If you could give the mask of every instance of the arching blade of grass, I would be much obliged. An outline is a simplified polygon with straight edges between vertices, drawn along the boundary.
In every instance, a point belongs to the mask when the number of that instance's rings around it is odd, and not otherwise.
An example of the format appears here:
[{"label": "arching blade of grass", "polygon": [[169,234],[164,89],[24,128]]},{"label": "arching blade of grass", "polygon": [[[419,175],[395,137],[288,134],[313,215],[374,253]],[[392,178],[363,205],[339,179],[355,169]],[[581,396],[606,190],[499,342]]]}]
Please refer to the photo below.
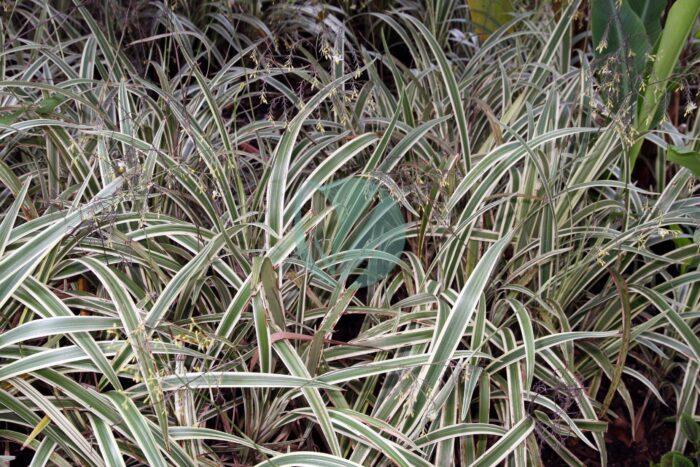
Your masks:
[{"label": "arching blade of grass", "polygon": [[5,255],[0,261],[1,290],[0,303],[4,303],[13,291],[17,289],[39,260],[46,255],[66,235],[78,226],[84,218],[96,215],[111,204],[115,203],[114,198],[117,192],[121,188],[123,180],[120,178],[101,191],[91,202],[57,221],[47,223],[42,231],[18,248]]},{"label": "arching blade of grass", "polygon": [[497,465],[524,442],[525,438],[535,429],[535,421],[531,417],[526,417],[513,427],[490,448],[474,462],[473,466],[493,466]]},{"label": "arching blade of grass", "polygon": [[127,396],[122,393],[114,391],[106,394],[116,408],[119,412],[129,428],[133,437],[139,446],[149,465],[154,466],[164,467],[168,465],[163,457],[147,423],[134,403]]},{"label": "arching blade of grass", "polygon": [[105,330],[116,327],[120,322],[118,319],[103,317],[71,316],[61,317],[48,318],[31,321],[0,334],[0,348],[27,340],[53,335]]},{"label": "arching blade of grass", "polygon": [[100,418],[88,414],[91,426],[96,437],[104,460],[107,467],[126,467],[116,440],[111,430],[106,422]]},{"label": "arching blade of grass", "polygon": [[[508,404],[509,417],[514,429],[520,423],[528,419],[528,415],[526,415],[523,397],[523,387],[520,366],[517,362],[510,365],[507,370],[507,382]],[[514,452],[514,465],[523,467],[527,465],[527,454],[524,443],[519,441],[512,441],[516,446]],[[507,351],[515,347],[515,340],[511,330],[503,330],[503,340]],[[532,348],[532,344],[528,345],[525,346]],[[488,455],[488,450],[484,455]],[[504,437],[508,437],[507,433]]]},{"label": "arching blade of grass", "polygon": [[30,467],[44,467],[48,462],[50,457],[57,445],[56,443],[49,438],[44,438],[41,442],[29,466]]},{"label": "arching blade of grass", "polygon": [[[302,392],[309,404],[324,435],[326,441],[332,453],[336,456],[341,456],[341,451],[336,432],[333,427],[328,410],[318,390],[310,387],[302,387]],[[303,378],[310,378],[308,371],[294,348],[285,339],[274,343],[273,348],[288,370],[292,375]]]},{"label": "arching blade of grass", "polygon": [[[298,224],[293,227],[289,233],[276,244],[273,248],[269,250],[267,256],[274,266],[275,265],[286,259],[305,237],[305,233],[309,230],[313,228],[325,218],[329,211],[327,210],[314,216],[305,216]],[[240,319],[244,308],[250,299],[252,291],[251,286],[250,277],[248,277],[238,290],[235,296],[227,308],[219,323],[215,332],[216,336],[227,338]],[[216,357],[223,347],[223,343],[214,341],[209,349],[208,354],[214,358]]]},{"label": "arching blade of grass", "polygon": [[505,435],[508,431],[497,425],[493,425],[485,423],[462,423],[444,427],[433,431],[417,439],[416,443],[420,448],[440,441],[441,440],[454,437],[482,435],[501,436]]},{"label": "arching blade of grass", "polygon": [[[475,465],[578,464],[596,457],[601,465],[619,462],[620,452],[608,448],[613,419],[629,419],[648,436],[690,453],[690,443],[679,419],[697,416],[699,263],[696,233],[699,215],[693,164],[700,128],[692,100],[698,43],[683,36],[695,0],[603,2],[609,9],[638,16],[637,31],[609,31],[609,38],[645,37],[630,48],[646,53],[619,57],[630,75],[604,74],[609,54],[595,50],[617,18],[597,18],[593,45],[589,39],[583,3],[513,5],[509,19],[480,41],[467,3],[449,0],[373,2],[358,8],[351,2],[153,2],[138,4],[33,0],[13,3],[0,22],[0,157],[0,435],[12,455],[24,443],[35,464],[78,465]],[[659,151],[655,177],[629,167],[625,152],[642,136]],[[672,80],[684,85],[655,133],[665,91]],[[631,89],[618,110],[608,99],[610,85]],[[653,116],[650,126],[632,135],[642,113]],[[633,86],[641,69],[651,74],[643,91]],[[661,412],[670,415],[662,430],[650,421]],[[633,102],[635,93],[653,93],[652,101]],[[669,9],[668,24],[662,36],[660,11]],[[624,308],[618,298],[621,289],[630,290]]]},{"label": "arching blade of grass", "polygon": [[433,346],[428,364],[419,377],[421,384],[421,389],[416,397],[416,401],[412,408],[415,414],[412,418],[411,428],[418,424],[427,407],[428,401],[437,389],[437,384],[445,369],[438,362],[447,361],[455,351],[466,326],[470,321],[481,293],[493,270],[498,262],[503,251],[510,241],[510,237],[505,237],[493,245],[478,264],[459,296],[441,332]]},{"label": "arching blade of grass", "polygon": [[509,300],[509,303],[515,312],[518,320],[523,338],[523,346],[525,350],[526,372],[525,390],[529,390],[534,377],[535,367],[536,347],[534,333],[531,320],[527,310],[523,306],[521,303],[513,300]]},{"label": "arching blade of grass", "polygon": [[22,206],[30,185],[31,178],[27,178],[11,207],[6,211],[3,219],[0,225],[0,258],[5,251],[9,237],[20,209]]},{"label": "arching blade of grass", "polygon": [[346,163],[372,144],[376,142],[377,138],[372,134],[364,134],[343,145],[331,154],[311,173],[300,187],[296,191],[285,210],[283,219],[284,225],[288,225],[307,201],[309,200],[322,184],[332,177]]},{"label": "arching blade of grass", "polygon": [[212,440],[228,442],[254,449],[267,455],[273,456],[278,454],[277,452],[256,444],[250,440],[216,430],[205,428],[181,427],[171,427],[170,432],[171,438],[175,440]]},{"label": "arching blade of grass", "polygon": [[[38,282],[32,277],[28,277],[15,294],[16,298],[35,313],[43,318],[56,317],[72,317],[74,316],[70,309],[49,290],[47,286]],[[122,387],[117,374],[99,348],[92,336],[86,333],[76,333],[72,337],[75,341],[91,359],[115,389],[121,389]]]},{"label": "arching blade of grass", "polygon": [[265,462],[260,463],[255,467],[276,466],[288,466],[303,465],[307,463],[320,467],[360,467],[360,465],[346,460],[341,457],[321,453],[311,452],[302,452],[298,452],[278,455]]},{"label": "arching blade of grass", "polygon": [[453,116],[457,124],[458,131],[460,138],[459,151],[462,155],[462,163],[466,173],[471,167],[471,150],[467,125],[467,119],[464,110],[463,99],[462,101],[460,90],[450,64],[442,49],[434,37],[426,27],[413,17],[407,16],[403,17],[415,27],[416,27],[426,41],[433,55],[437,60],[451,105]]},{"label": "arching blade of grass", "polygon": [[[167,446],[167,437],[168,417],[162,390],[160,386],[157,366],[149,349],[149,344],[145,339],[147,333],[145,325],[131,297],[126,292],[124,285],[112,270],[94,258],[86,258],[79,261],[86,266],[96,275],[107,290],[118,311],[121,322],[129,337],[130,345],[138,363],[141,376],[148,388],[148,392]],[[118,395],[114,401],[121,400]]]},{"label": "arching blade of grass", "polygon": [[232,231],[240,230],[243,227],[238,227],[226,232],[219,234],[206,244],[206,246],[171,279],[150,310],[144,322],[145,328],[150,329],[155,328],[166,313],[169,307],[177,300],[178,296],[185,288],[190,281],[195,277],[216,258],[218,251],[225,245],[225,238]]},{"label": "arching blade of grass", "polygon": [[[333,385],[312,379],[281,374],[252,372],[212,372],[189,373],[161,377],[160,383],[163,391],[171,391],[183,388],[193,389],[222,388],[300,388],[304,387],[334,389]],[[129,393],[139,394],[144,393],[144,384],[130,388]]]},{"label": "arching blade of grass", "polygon": [[658,310],[664,314],[666,318],[680,335],[691,350],[696,359],[700,362],[700,338],[686,322],[683,317],[670,306],[667,301],[662,295],[655,291],[650,289],[633,286],[633,290],[637,291],[648,299],[650,303],[654,305]]},{"label": "arching blade of grass", "polygon": [[[40,424],[42,419],[24,403],[18,398],[4,390],[0,390],[0,405],[11,411],[30,427],[34,427]],[[81,462],[74,451],[74,447],[66,437],[61,435],[53,425],[49,424],[42,431],[44,435],[54,441],[63,449],[65,456],[70,458],[74,463]],[[19,432],[15,442],[25,443],[37,450],[39,443],[35,440],[30,440],[28,436],[23,436]],[[71,465],[64,460],[64,465]]]},{"label": "arching blade of grass", "polygon": [[63,434],[74,443],[81,457],[99,466],[103,465],[101,457],[96,452],[91,445],[69,419],[46,397],[28,383],[19,378],[15,378],[9,382],[16,388],[29,400],[45,413]]},{"label": "arching blade of grass", "polygon": [[[331,82],[322,89],[300,109],[299,113],[291,121],[275,149],[270,179],[267,185],[266,216],[266,223],[277,237],[283,234],[283,216],[285,208],[285,200],[288,172],[294,145],[299,134],[309,115],[314,111],[317,106],[340,86],[354,76],[355,71]],[[278,242],[274,236],[267,235],[268,246],[272,247]]]}]

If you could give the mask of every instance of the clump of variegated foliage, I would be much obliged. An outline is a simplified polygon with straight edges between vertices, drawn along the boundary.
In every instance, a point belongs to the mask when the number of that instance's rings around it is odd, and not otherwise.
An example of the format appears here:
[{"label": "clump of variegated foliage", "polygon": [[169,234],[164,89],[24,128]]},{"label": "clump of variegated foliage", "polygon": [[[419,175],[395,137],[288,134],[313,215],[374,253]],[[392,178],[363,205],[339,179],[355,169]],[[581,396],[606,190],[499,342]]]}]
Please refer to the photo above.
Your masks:
[{"label": "clump of variegated foliage", "polygon": [[[27,0],[3,2],[0,65],[0,326],[0,434],[8,454],[32,460],[32,465],[394,465],[536,465],[552,459],[577,466],[592,458],[607,463],[606,432],[613,422],[631,432],[653,407],[667,407],[675,452],[691,448],[679,419],[698,418],[700,347],[699,199],[693,170],[667,161],[667,153],[693,158],[700,147],[700,125],[692,107],[697,46],[689,33],[675,86],[683,100],[680,121],[660,116],[651,128],[633,124],[638,95],[610,104],[607,80],[620,79],[608,56],[598,56],[585,27],[587,11],[578,1],[518,5],[495,32],[475,34],[468,4],[459,1],[339,2],[100,2]],[[656,103],[668,90],[654,83]],[[597,41],[611,41],[604,26]],[[633,168],[629,153],[642,152]]]}]

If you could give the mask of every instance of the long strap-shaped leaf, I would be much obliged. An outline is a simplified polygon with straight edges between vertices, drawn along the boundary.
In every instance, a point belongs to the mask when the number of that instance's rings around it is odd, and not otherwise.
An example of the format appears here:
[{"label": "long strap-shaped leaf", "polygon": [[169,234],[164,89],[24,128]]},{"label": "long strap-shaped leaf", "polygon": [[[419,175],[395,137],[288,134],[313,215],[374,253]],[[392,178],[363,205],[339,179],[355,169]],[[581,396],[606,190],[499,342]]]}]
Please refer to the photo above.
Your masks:
[{"label": "long strap-shaped leaf", "polygon": [[476,266],[457,299],[433,347],[430,360],[418,378],[422,383],[418,391],[413,409],[414,414],[409,427],[411,432],[420,421],[429,401],[438,385],[446,367],[444,363],[448,361],[457,348],[465,330],[467,324],[471,319],[479,299],[493,270],[498,262],[503,251],[510,241],[510,236],[503,238],[490,247]]},{"label": "long strap-shaped leaf", "polygon": [[88,417],[94,434],[97,440],[105,462],[108,467],[126,467],[118,445],[114,436],[107,423],[101,418],[88,414]]},{"label": "long strap-shaped leaf", "polygon": [[671,307],[663,296],[657,292],[651,289],[642,286],[632,285],[630,289],[646,297],[658,310],[664,314],[666,318],[681,336],[693,353],[698,362],[700,362],[700,338],[684,320],[682,316]]},{"label": "long strap-shaped leaf", "polygon": [[154,437],[145,419],[131,399],[122,393],[115,391],[107,393],[107,395],[114,405],[129,428],[135,441],[141,449],[148,462],[151,467],[165,467],[168,465],[162,455],[157,445]]},{"label": "long strap-shaped leaf", "polygon": [[[517,362],[508,366],[507,371],[507,392],[509,418],[512,424],[516,425],[526,418],[523,398],[522,377],[521,370]],[[516,467],[525,467],[527,464],[527,459],[525,447],[521,442],[515,447],[514,456],[514,463]],[[511,349],[515,347],[515,339],[513,333],[509,328],[502,331],[504,345],[506,349]]]},{"label": "long strap-shaped leaf", "polygon": [[[339,389],[331,384],[318,381],[313,379],[282,374],[251,372],[195,372],[163,376],[160,382],[163,391],[172,391],[185,388],[192,389],[231,388],[300,388],[305,387],[314,388]],[[141,394],[145,385],[138,385],[129,389],[129,393]]]},{"label": "long strap-shaped leaf", "polygon": [[14,328],[0,335],[0,348],[13,344],[27,340],[59,334],[106,330],[118,326],[120,320],[107,317],[79,316],[68,316],[64,317],[59,317],[34,320]]},{"label": "long strap-shaped leaf", "polygon": [[[337,456],[341,456],[341,449],[326,406],[317,388],[303,387],[302,391],[316,417],[319,424],[332,453]],[[310,379],[310,375],[306,367],[296,351],[287,340],[282,340],[274,343],[273,347],[279,357],[292,375],[303,378]]]},{"label": "long strap-shaped leaf", "polygon": [[102,285],[106,288],[116,307],[123,325],[127,333],[131,347],[136,357],[142,377],[147,386],[152,405],[167,445],[167,430],[168,426],[166,406],[164,402],[163,393],[158,381],[158,371],[152,355],[148,349],[145,326],[139,316],[136,306],[128,293],[126,287],[113,271],[99,261],[93,258],[85,258],[79,261],[86,266],[99,278]]},{"label": "long strap-shaped leaf", "polygon": [[55,442],[48,437],[45,437],[40,444],[29,466],[30,467],[44,467],[48,462],[50,457],[57,445]]},{"label": "long strap-shaped leaf", "polygon": [[282,454],[262,463],[257,464],[256,467],[276,467],[299,466],[334,467],[361,467],[360,464],[346,460],[339,456],[330,455],[321,453],[300,451],[286,454]]},{"label": "long strap-shaped leaf", "polygon": [[11,231],[19,211],[24,201],[32,178],[27,178],[20,192],[10,208],[5,213],[2,223],[0,223],[0,258],[3,254]]},{"label": "long strap-shaped leaf", "polygon": [[[54,317],[70,317],[74,316],[70,309],[44,284],[29,276],[15,293],[14,297],[30,309],[43,318]],[[114,389],[122,389],[118,376],[104,355],[91,335],[86,332],[78,332],[71,336],[91,359],[95,365],[112,385]]]},{"label": "long strap-shaped leaf", "polygon": [[225,244],[225,237],[229,233],[220,233],[213,239],[190,261],[184,266],[180,270],[170,281],[163,292],[159,296],[145,320],[145,325],[149,336],[152,328],[156,326],[180,293],[193,277],[194,277],[211,261],[215,258],[219,250]]},{"label": "long strap-shaped leaf", "polygon": [[[266,223],[279,238],[283,232],[283,219],[285,208],[285,197],[288,171],[295,142],[300,131],[307,118],[316,107],[342,84],[350,79],[357,73],[363,71],[364,67],[354,72],[346,75],[333,81],[327,85],[308,102],[304,104],[298,114],[293,118],[279,142],[275,150],[272,168],[267,188]],[[273,246],[278,239],[267,233],[267,246]]]},{"label": "long strap-shaped leaf", "polygon": [[20,378],[16,378],[10,381],[12,385],[22,392],[29,400],[39,408],[44,411],[51,420],[76,446],[81,451],[80,455],[99,466],[104,465],[99,455],[76,427],[61,411],[61,410],[29,383]]},{"label": "long strap-shaped leaf", "polygon": [[[581,339],[608,338],[616,335],[617,331],[573,331],[547,335],[534,340],[535,355],[539,351],[558,345]],[[528,347],[524,344],[504,353],[499,359],[493,362],[483,370],[490,374],[494,374],[516,361],[522,359],[523,357],[527,358]]]},{"label": "long strap-shaped leaf", "polygon": [[[331,212],[327,210],[314,216],[307,215],[283,238],[267,253],[267,256],[274,266],[286,259],[289,254],[298,246],[300,242],[304,241],[306,232],[317,225]],[[248,276],[237,292],[231,303],[225,312],[216,330],[216,336],[224,338],[228,338],[240,318],[244,308],[248,304],[251,297],[252,290],[251,285],[251,277]],[[222,349],[223,344],[220,340],[213,343],[208,352],[208,353],[214,359]]]},{"label": "long strap-shaped leaf", "polygon": [[488,467],[497,465],[508,455],[521,445],[521,444],[535,428],[535,423],[532,418],[527,417],[517,424],[497,442],[473,463],[471,467]]},{"label": "long strap-shaped leaf", "polygon": [[371,133],[366,133],[350,141],[339,148],[331,154],[308,176],[306,180],[295,192],[294,196],[285,210],[284,215],[284,222],[286,226],[304,205],[308,201],[324,182],[333,176],[343,165],[377,140],[377,137]]},{"label": "long strap-shaped leaf", "polygon": [[0,304],[4,303],[34,269],[41,259],[71,231],[78,226],[83,220],[94,216],[108,206],[115,203],[115,193],[122,187],[123,178],[118,178],[98,193],[92,201],[79,209],[68,213],[65,217],[52,223],[34,236],[23,245],[10,253],[0,260]]},{"label": "long strap-shaped leaf", "polygon": [[462,101],[459,88],[450,64],[442,48],[430,31],[419,21],[415,18],[407,15],[402,15],[405,19],[409,21],[417,28],[427,41],[431,51],[437,60],[445,84],[460,137],[460,150],[462,154],[462,160],[466,172],[471,169],[471,153],[466,114],[464,110],[465,106]]},{"label": "long strap-shaped leaf", "polygon": [[419,448],[430,445],[446,439],[465,436],[483,435],[502,436],[506,434],[506,430],[500,426],[486,423],[460,423],[443,427],[435,430],[417,439],[416,444]]}]

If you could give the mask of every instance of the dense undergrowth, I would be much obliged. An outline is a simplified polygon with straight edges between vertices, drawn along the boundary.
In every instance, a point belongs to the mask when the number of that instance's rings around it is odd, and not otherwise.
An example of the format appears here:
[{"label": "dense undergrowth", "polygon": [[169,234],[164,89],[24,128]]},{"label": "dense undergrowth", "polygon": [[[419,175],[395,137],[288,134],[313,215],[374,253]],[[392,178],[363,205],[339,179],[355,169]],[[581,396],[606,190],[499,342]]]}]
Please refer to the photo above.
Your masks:
[{"label": "dense undergrowth", "polygon": [[[0,66],[0,256],[0,433],[7,454],[34,465],[351,465],[588,465],[620,462],[620,444],[640,451],[655,437],[661,446],[640,455],[650,460],[671,449],[693,457],[693,422],[698,420],[700,356],[700,289],[697,180],[692,171],[668,161],[671,150],[691,159],[700,146],[696,113],[697,39],[687,40],[660,115],[648,133],[634,125],[639,94],[621,86],[648,86],[644,76],[635,84],[605,51],[610,25],[594,48],[588,28],[588,7],[577,1],[518,5],[510,20],[490,34],[476,34],[467,3],[449,0],[422,2],[86,2],[4,1]],[[646,137],[634,167],[628,154]]]}]

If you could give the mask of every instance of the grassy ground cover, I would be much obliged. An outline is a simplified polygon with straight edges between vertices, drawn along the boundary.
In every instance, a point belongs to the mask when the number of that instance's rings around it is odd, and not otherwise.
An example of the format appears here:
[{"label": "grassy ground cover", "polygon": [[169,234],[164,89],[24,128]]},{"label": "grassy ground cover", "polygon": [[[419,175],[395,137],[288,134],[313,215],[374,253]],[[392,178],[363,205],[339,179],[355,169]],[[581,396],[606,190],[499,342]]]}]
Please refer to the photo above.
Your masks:
[{"label": "grassy ground cover", "polygon": [[0,436],[15,465],[319,465],[324,466],[379,465],[644,465],[670,452],[665,461],[692,466],[700,448],[700,308],[699,153],[697,1],[499,1],[496,9],[477,1],[127,1],[4,0],[0,26]]}]

